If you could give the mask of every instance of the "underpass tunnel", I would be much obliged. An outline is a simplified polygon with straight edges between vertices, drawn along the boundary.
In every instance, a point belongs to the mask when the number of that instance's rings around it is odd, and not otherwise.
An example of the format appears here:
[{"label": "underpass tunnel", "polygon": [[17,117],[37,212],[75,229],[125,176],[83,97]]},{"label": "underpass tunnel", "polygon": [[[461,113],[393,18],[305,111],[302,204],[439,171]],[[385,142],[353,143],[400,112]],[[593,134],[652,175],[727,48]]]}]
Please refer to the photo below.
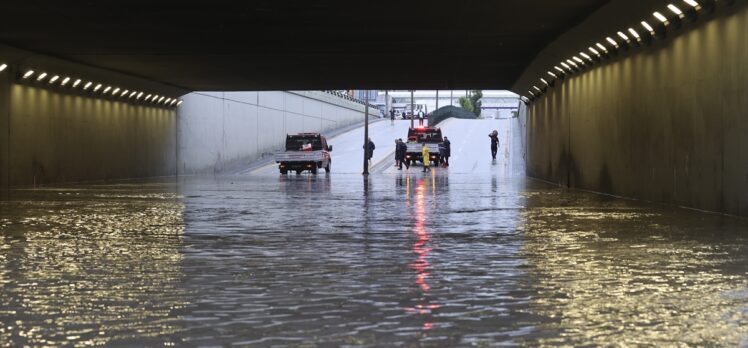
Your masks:
[{"label": "underpass tunnel", "polygon": [[[106,44],[94,43],[91,29],[108,21],[95,15],[97,10],[55,13],[51,8],[35,8],[16,3],[20,15],[5,23],[0,46],[2,126],[0,146],[0,185],[3,189],[71,182],[218,173],[262,158],[273,152],[286,134],[299,131],[331,131],[361,123],[366,107],[360,100],[314,90],[355,87],[383,89],[422,88],[506,88],[520,95],[519,115],[528,176],[569,187],[738,215],[747,215],[745,145],[746,75],[746,9],[743,1],[700,1],[663,2],[581,1],[563,6],[537,3],[505,7],[495,23],[483,23],[474,28],[451,26],[453,34],[473,30],[473,36],[463,36],[471,43],[480,42],[488,54],[469,56],[448,29],[424,20],[424,31],[407,33],[364,27],[360,37],[391,41],[389,48],[348,42],[349,34],[338,33],[323,41],[316,26],[292,42],[300,46],[295,51],[280,47],[274,39],[289,38],[287,31],[258,41],[261,53],[252,57],[246,49],[216,46],[233,38],[226,31],[210,29],[203,35],[217,35],[214,43],[205,43],[202,49],[216,49],[213,56],[185,44],[182,39],[162,40],[163,47],[155,49],[140,31],[112,36]],[[159,9],[124,14],[107,19],[118,31],[135,16],[144,19],[144,29],[157,22]],[[342,20],[348,14],[330,3],[317,10],[320,18]],[[423,45],[404,55],[408,35]],[[31,26],[19,18],[34,14],[44,21]],[[439,4],[424,10],[446,20]],[[86,25],[59,26],[74,15]],[[249,24],[230,22],[235,30],[257,29]],[[269,7],[273,17],[283,16],[285,8]],[[433,44],[432,38],[441,38],[455,47]],[[263,9],[241,8],[250,17]],[[200,14],[183,8],[185,19]],[[475,67],[460,69],[471,58]],[[288,51],[297,57],[277,58]],[[532,13],[544,15],[531,23]],[[337,44],[344,51],[328,51]],[[416,65],[411,56],[423,56]],[[267,87],[283,87],[274,93]],[[297,63],[308,57],[306,66]]]},{"label": "underpass tunnel", "polygon": [[[377,347],[402,346],[748,346],[748,148],[748,0],[646,0],[380,1],[363,4],[330,0],[299,2],[272,1],[214,2],[197,5],[141,1],[116,4],[101,2],[53,4],[30,0],[5,4],[0,29],[0,346],[336,346]],[[317,167],[290,170],[277,158],[322,157]]]}]

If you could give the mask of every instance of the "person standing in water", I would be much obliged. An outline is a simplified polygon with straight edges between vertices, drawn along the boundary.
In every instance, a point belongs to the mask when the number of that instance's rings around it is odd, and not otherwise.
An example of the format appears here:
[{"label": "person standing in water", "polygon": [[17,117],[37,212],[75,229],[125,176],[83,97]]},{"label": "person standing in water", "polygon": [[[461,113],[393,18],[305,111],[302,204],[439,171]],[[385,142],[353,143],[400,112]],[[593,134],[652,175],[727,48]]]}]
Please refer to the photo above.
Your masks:
[{"label": "person standing in water", "polygon": [[430,171],[430,152],[428,147],[426,143],[422,143],[422,154],[423,168],[423,172]]},{"label": "person standing in water", "polygon": [[491,141],[491,152],[493,160],[495,161],[500,141],[499,143],[498,133],[496,129],[493,132],[488,135],[490,137]]}]

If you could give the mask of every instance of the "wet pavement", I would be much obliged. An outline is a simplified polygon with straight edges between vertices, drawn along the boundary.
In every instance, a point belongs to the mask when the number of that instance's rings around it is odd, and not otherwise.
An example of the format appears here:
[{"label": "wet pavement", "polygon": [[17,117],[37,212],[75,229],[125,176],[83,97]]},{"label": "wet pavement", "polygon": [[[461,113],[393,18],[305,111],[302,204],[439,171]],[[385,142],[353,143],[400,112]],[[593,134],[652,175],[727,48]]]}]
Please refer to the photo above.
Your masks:
[{"label": "wet pavement", "polygon": [[[446,123],[457,153],[452,166],[421,174],[419,166],[400,172],[386,164],[366,180],[359,174],[299,175],[279,176],[272,168],[235,176],[16,190],[0,206],[0,346],[288,346],[292,347],[335,346],[408,347],[582,345],[739,346],[748,344],[748,221],[734,218],[566,190],[516,175],[512,162],[518,151],[506,143],[497,162],[486,160],[488,152],[469,147],[486,126],[496,125],[506,135],[512,128],[489,121],[470,131],[478,123]],[[347,159],[337,151],[335,160]]]}]

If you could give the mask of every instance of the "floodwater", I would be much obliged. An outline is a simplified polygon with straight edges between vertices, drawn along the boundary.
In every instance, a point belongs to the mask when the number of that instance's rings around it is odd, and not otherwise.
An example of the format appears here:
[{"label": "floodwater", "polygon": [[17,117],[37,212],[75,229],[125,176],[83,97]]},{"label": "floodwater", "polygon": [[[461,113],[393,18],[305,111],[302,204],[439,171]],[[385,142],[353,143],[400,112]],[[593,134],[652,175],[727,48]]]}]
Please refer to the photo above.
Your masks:
[{"label": "floodwater", "polygon": [[124,346],[451,346],[627,344],[740,346],[748,340],[748,223],[743,220],[559,189],[539,182],[498,175],[474,176],[436,169],[432,174],[414,171],[363,178],[359,175],[244,176],[180,181],[80,186],[15,191],[0,211],[0,342],[5,346],[119,345]]},{"label": "floodwater", "polygon": [[562,189],[517,175],[518,144],[503,140],[496,163],[490,160],[486,134],[496,128],[505,139],[518,130],[497,120],[469,121],[452,120],[442,128],[452,140],[452,166],[422,173],[420,166],[401,171],[392,168],[390,143],[402,130],[402,125],[376,124],[371,133],[378,144],[370,178],[358,174],[360,152],[347,150],[364,136],[357,130],[333,138],[333,174],[280,176],[273,164],[233,176],[14,190],[0,208],[0,346],[198,346],[307,347],[598,346],[748,346],[748,221],[739,219]]}]

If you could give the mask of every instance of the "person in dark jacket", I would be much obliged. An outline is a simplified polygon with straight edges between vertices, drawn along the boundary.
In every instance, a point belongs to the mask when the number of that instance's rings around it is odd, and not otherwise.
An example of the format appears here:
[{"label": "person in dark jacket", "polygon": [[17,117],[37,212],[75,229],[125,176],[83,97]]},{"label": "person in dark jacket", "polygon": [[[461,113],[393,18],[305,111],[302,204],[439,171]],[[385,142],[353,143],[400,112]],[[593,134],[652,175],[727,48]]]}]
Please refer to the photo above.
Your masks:
[{"label": "person in dark jacket", "polygon": [[390,111],[390,115],[391,125],[394,125],[395,117],[395,113],[394,109],[391,109]]},{"label": "person in dark jacket", "polygon": [[493,160],[497,159],[496,158],[497,153],[499,145],[499,141],[498,134],[497,130],[494,130],[493,132],[489,134],[489,136],[491,140],[491,151]]},{"label": "person in dark jacket", "polygon": [[[402,140],[403,139],[398,139],[396,143],[396,149],[395,153],[397,166],[398,166],[398,170],[402,170],[403,162],[405,162],[405,155],[406,157],[407,148],[405,144]],[[409,164],[406,162],[405,164],[407,169],[408,167],[409,169]]]},{"label": "person in dark jacket", "polygon": [[443,153],[442,157],[444,164],[444,166],[447,167],[449,166],[449,161],[448,161],[451,154],[451,144],[446,135],[443,139],[444,155]]},{"label": "person in dark jacket", "polygon": [[366,159],[369,161],[371,161],[375,147],[375,145],[371,139],[372,138],[368,138],[368,141],[366,145],[364,145],[364,149],[366,153]]}]

